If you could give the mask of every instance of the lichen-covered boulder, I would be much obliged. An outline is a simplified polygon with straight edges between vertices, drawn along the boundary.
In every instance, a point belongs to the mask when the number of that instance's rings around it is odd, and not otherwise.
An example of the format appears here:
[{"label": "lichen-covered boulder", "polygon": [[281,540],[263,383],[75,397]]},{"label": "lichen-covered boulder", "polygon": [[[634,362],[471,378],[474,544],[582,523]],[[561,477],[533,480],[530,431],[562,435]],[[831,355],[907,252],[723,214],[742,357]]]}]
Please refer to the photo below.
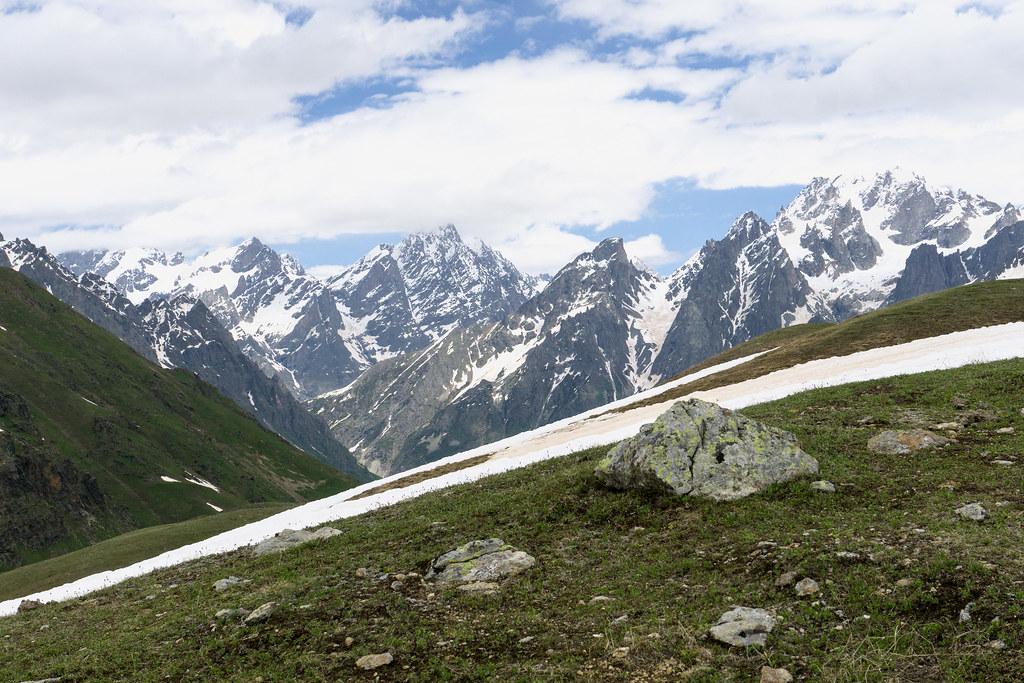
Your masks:
[{"label": "lichen-covered boulder", "polygon": [[620,442],[596,468],[596,474],[609,486],[620,489],[647,488],[720,500],[737,499],[765,489],[771,484],[818,473],[817,460],[801,450],[792,434],[756,421],[712,403],[696,399],[677,402],[654,423],[643,426],[637,436]]},{"label": "lichen-covered boulder", "polygon": [[271,538],[266,539],[255,546],[252,553],[256,556],[260,556],[286,550],[311,541],[329,538],[342,533],[338,530],[330,527],[323,527],[313,532],[304,530],[284,529]]},{"label": "lichen-covered boulder", "polygon": [[527,570],[536,564],[535,558],[499,539],[492,538],[470,542],[442,555],[433,561],[430,569],[424,578],[442,585],[472,584],[483,582],[495,582]]}]

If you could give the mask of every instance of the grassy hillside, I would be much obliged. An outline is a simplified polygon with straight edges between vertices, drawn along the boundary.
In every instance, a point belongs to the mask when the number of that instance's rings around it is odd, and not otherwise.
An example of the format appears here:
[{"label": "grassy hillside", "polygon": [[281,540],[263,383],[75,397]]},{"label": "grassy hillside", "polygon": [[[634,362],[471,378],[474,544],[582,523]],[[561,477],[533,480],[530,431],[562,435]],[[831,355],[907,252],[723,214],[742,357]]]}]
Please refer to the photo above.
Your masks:
[{"label": "grassy hillside", "polygon": [[821,323],[799,325],[770,332],[719,354],[675,376],[668,381],[732,360],[767,351],[762,356],[733,368],[681,386],[651,399],[655,402],[746,380],[813,360],[850,354],[870,349],[901,344],[920,339],[966,330],[1024,320],[1024,280],[1001,280],[967,285],[919,297],[851,318],[839,324]]},{"label": "grassy hillside", "polygon": [[216,514],[215,509],[232,510],[258,502],[299,502],[331,494],[355,484],[354,480],[295,448],[267,430],[205,382],[184,371],[165,371],[149,362],[18,273],[0,268],[0,449],[0,569],[53,556],[131,529]]},{"label": "grassy hillside", "polygon": [[[757,681],[762,664],[786,668],[801,681],[1018,681],[1024,666],[1024,558],[1019,551],[1024,533],[1023,461],[1004,467],[993,460],[1016,461],[1024,449],[1024,361],[1009,361],[808,392],[743,412],[794,432],[838,490],[831,494],[813,491],[807,479],[781,484],[743,501],[719,502],[608,490],[599,485],[592,468],[607,449],[599,448],[443,491],[334,524],[343,535],[259,560],[241,551],[164,570],[77,600],[0,619],[0,680],[255,680],[534,680]],[[411,578],[394,585],[395,573],[423,572],[432,558],[471,539],[498,536],[538,557],[538,567],[504,585],[496,596],[480,596],[426,586]],[[985,411],[943,450],[891,457],[868,453],[865,442],[883,429],[954,421],[969,411]],[[763,648],[736,650],[706,638],[707,629],[734,604],[773,609],[781,619]],[[282,609],[263,625],[243,626],[214,618],[220,608],[257,606],[272,600]],[[775,581],[788,570],[820,582],[822,593],[805,598]],[[983,503],[993,516],[983,524],[960,519],[952,510],[970,501]],[[370,674],[354,667],[357,656],[388,651],[395,662]],[[212,582],[231,575],[252,581],[236,590],[216,592]],[[970,602],[970,621],[959,617]]]}]

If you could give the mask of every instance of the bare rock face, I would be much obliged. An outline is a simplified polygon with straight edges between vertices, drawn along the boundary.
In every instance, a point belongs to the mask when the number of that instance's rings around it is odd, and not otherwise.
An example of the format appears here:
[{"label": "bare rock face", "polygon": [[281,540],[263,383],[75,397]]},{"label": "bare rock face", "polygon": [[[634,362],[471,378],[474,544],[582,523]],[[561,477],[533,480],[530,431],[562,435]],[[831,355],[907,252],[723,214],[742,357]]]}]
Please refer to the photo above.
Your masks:
[{"label": "bare rock face", "polygon": [[499,539],[492,538],[470,542],[437,558],[424,578],[442,585],[462,585],[486,583],[490,584],[527,570],[534,566],[536,562],[535,558]]},{"label": "bare rock face", "polygon": [[912,430],[889,430],[881,433],[870,439],[867,444],[868,450],[880,454],[907,454],[923,449],[944,446],[951,442],[947,438],[924,429],[914,429]]},{"label": "bare rock face", "polygon": [[818,462],[800,448],[792,434],[756,421],[712,403],[696,399],[676,403],[654,423],[643,427],[638,436],[620,442],[596,468],[596,475],[614,489],[649,488],[685,495],[701,496],[717,500],[737,499],[765,489],[771,484],[818,473]]}]

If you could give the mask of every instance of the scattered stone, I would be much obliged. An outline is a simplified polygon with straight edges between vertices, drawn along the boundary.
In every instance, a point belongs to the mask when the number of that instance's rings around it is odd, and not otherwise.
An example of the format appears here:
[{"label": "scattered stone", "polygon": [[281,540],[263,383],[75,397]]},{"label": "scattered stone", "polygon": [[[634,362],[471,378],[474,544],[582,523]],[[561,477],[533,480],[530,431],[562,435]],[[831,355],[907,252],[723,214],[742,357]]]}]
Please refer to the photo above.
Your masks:
[{"label": "scattered stone", "polygon": [[403,581],[399,580],[398,580],[391,582],[391,586],[392,590],[400,590],[404,585]]},{"label": "scattered stone", "polygon": [[250,614],[250,610],[243,608],[228,608],[226,609],[221,609],[215,613],[215,618],[228,621],[238,618],[242,618]]},{"label": "scattered stone", "polygon": [[391,664],[394,659],[392,653],[383,653],[379,654],[370,654],[359,658],[356,662],[356,667],[366,670],[371,670]]},{"label": "scattered stone", "polygon": [[962,482],[952,481],[948,481],[938,485],[938,489],[943,489],[954,490],[960,486]]},{"label": "scattered stone", "polygon": [[31,611],[41,608],[43,606],[43,602],[32,599],[25,599],[20,602],[17,612],[19,613]]},{"label": "scattered stone", "polygon": [[999,466],[1014,466],[1015,462],[1008,460],[991,460],[991,464]]},{"label": "scattered stone", "polygon": [[785,668],[774,668],[764,665],[761,669],[761,674],[760,683],[790,683],[794,680],[792,675]]},{"label": "scattered stone", "polygon": [[537,563],[534,557],[505,543],[500,539],[493,538],[484,540],[472,541],[438,557],[432,564],[425,578],[440,584],[468,584],[482,582],[494,582],[528,570]]},{"label": "scattered stone", "polygon": [[630,653],[630,647],[626,646],[624,647],[619,647],[614,650],[612,654],[612,658],[622,659],[627,658]]},{"label": "scattered stone", "polygon": [[938,431],[957,431],[961,429],[963,425],[958,422],[944,422],[932,426],[931,429]]},{"label": "scattered stone", "polygon": [[518,641],[519,644],[525,644],[530,642],[536,638],[533,636],[526,636],[521,638]]},{"label": "scattered stone", "polygon": [[922,449],[940,447],[950,443],[949,439],[924,429],[914,429],[910,430],[888,430],[877,435],[868,440],[867,447],[871,452],[882,454],[905,454],[914,452]]},{"label": "scattered stone", "polygon": [[818,473],[818,462],[800,449],[793,434],[753,420],[717,405],[696,399],[677,402],[654,423],[643,426],[637,436],[620,442],[596,468],[595,473],[606,484],[615,489],[645,488],[721,500],[738,499],[764,489],[771,484]]},{"label": "scattered stone", "polygon": [[902,587],[908,587],[912,585],[912,580],[908,578],[900,578],[896,583],[897,586]]},{"label": "scattered stone", "polygon": [[499,584],[494,582],[477,581],[471,583],[460,585],[456,588],[461,591],[469,593],[482,593],[486,594],[495,592],[500,588]]},{"label": "scattered stone", "polygon": [[764,645],[767,641],[767,637],[775,625],[775,619],[769,612],[763,609],[738,607],[723,614],[716,625],[710,629],[710,635],[717,640],[732,646],[743,647],[754,645]]},{"label": "scattered stone", "polygon": [[772,547],[777,547],[779,544],[773,541],[764,540],[757,543],[757,548]]},{"label": "scattered stone", "polygon": [[265,621],[275,614],[279,608],[278,602],[268,602],[260,606],[250,614],[244,618],[243,623],[248,626],[254,625]]},{"label": "scattered stone", "polygon": [[957,415],[957,420],[964,426],[981,422],[987,422],[997,420],[998,416],[993,410],[983,409],[978,409],[964,412]]},{"label": "scattered stone", "polygon": [[228,577],[217,581],[213,585],[216,591],[221,592],[241,582],[240,578],[233,576]]},{"label": "scattered stone", "polygon": [[355,575],[361,578],[364,578],[368,576],[370,572],[368,568],[364,567],[360,567],[355,570]]},{"label": "scattered stone", "polygon": [[959,623],[965,623],[970,622],[972,618],[971,610],[975,607],[975,602],[970,602],[960,611],[959,618]]},{"label": "scattered stone", "polygon": [[797,595],[802,597],[820,593],[820,586],[816,581],[810,578],[804,578],[796,584],[795,589]]},{"label": "scattered stone", "polygon": [[957,396],[952,399],[951,403],[954,408],[961,409],[966,407],[969,403],[965,398]]},{"label": "scattered stone", "polygon": [[834,484],[828,481],[823,480],[811,482],[810,489],[828,493],[833,493],[837,490]]},{"label": "scattered stone", "polygon": [[349,649],[354,645],[355,641],[356,640],[352,637],[350,636],[345,638],[344,642],[344,646]]},{"label": "scattered stone", "polygon": [[343,533],[339,530],[329,527],[323,527],[313,532],[303,530],[285,529],[274,536],[257,544],[253,550],[254,556],[260,556],[271,553],[284,551],[307,542],[328,538]]},{"label": "scattered stone", "polygon": [[979,522],[986,520],[989,516],[988,511],[979,503],[970,503],[956,509],[955,512],[966,519]]},{"label": "scattered stone", "polygon": [[838,551],[836,554],[837,558],[845,560],[857,560],[861,559],[861,555],[859,553],[848,551]]},{"label": "scattered stone", "polygon": [[622,615],[612,620],[611,623],[613,625],[621,624],[629,621],[629,615]]},{"label": "scattered stone", "polygon": [[780,587],[784,587],[793,584],[796,580],[798,576],[798,571],[787,571],[777,578],[775,582],[775,586]]},{"label": "scattered stone", "polygon": [[590,599],[587,604],[592,606],[599,603],[610,602],[615,599],[608,596],[602,595],[598,595]]},{"label": "scattered stone", "polygon": [[1008,647],[1004,640],[993,640],[987,643],[986,647],[995,651],[999,651],[1006,650]]},{"label": "scattered stone", "polygon": [[874,416],[866,416],[858,420],[856,424],[861,425],[866,425],[874,422]]},{"label": "scattered stone", "polygon": [[1006,435],[1015,433],[1015,427],[1005,427],[994,430],[996,434]]},{"label": "scattered stone", "polygon": [[62,677],[50,677],[52,678],[41,679],[30,681],[25,681],[22,683],[57,683],[63,680]]}]

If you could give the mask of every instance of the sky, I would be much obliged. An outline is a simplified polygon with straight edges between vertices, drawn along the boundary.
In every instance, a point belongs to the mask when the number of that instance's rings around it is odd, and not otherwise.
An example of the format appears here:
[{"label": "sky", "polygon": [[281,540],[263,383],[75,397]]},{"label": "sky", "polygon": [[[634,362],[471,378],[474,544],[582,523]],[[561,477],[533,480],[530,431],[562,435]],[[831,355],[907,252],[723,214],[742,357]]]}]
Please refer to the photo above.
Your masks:
[{"label": "sky", "polygon": [[917,172],[934,184],[962,188],[1002,204],[1024,202],[1019,170],[1024,153],[1024,40],[1024,0],[980,2],[937,0],[720,0],[703,4],[670,0],[311,0],[296,3],[252,0],[0,0],[0,230],[5,238],[26,237],[53,250],[146,246],[193,255],[255,236],[321,271],[353,262],[375,245],[452,222],[464,237],[479,237],[531,273],[552,272],[605,237],[624,237],[630,254],[668,273],[710,238],[721,238],[741,213],[752,209],[768,220],[814,177],[873,173],[897,166]]}]

